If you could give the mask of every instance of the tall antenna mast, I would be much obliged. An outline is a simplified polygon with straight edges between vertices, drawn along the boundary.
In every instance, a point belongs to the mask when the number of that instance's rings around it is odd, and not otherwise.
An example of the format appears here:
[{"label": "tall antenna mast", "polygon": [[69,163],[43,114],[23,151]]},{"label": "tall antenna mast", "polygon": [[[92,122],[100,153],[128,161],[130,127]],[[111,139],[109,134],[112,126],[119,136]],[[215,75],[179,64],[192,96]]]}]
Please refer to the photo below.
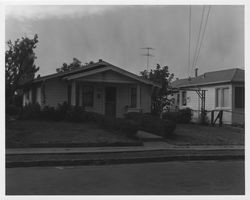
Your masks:
[{"label": "tall antenna mast", "polygon": [[147,70],[148,72],[149,62],[149,57],[154,57],[154,55],[152,54],[150,54],[150,50],[154,50],[154,48],[150,47],[145,47],[140,49],[144,49],[148,51],[147,52],[146,54],[142,54],[142,56],[147,56]]}]

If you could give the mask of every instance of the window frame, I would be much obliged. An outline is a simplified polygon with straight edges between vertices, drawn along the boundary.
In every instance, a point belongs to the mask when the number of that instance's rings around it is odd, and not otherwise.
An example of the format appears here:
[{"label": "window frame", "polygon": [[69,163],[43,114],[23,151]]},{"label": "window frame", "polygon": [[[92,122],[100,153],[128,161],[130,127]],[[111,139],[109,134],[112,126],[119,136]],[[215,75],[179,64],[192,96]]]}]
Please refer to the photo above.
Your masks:
[{"label": "window frame", "polygon": [[[182,98],[181,103],[182,106],[187,106],[187,91],[182,91],[181,94],[181,98],[182,96],[181,100]],[[184,94],[186,95],[183,95]],[[185,98],[184,99],[184,97],[185,97]]]},{"label": "window frame", "polygon": [[[216,87],[215,90],[215,108],[219,109],[224,108],[230,108],[230,88],[229,86],[225,86],[223,87]],[[228,91],[228,97],[229,101],[227,106],[225,106],[225,104],[224,99],[228,99],[226,98],[224,98],[224,92],[223,92],[226,88]],[[219,99],[216,98],[218,98],[218,94],[219,94]],[[218,90],[218,93],[217,92]]]}]

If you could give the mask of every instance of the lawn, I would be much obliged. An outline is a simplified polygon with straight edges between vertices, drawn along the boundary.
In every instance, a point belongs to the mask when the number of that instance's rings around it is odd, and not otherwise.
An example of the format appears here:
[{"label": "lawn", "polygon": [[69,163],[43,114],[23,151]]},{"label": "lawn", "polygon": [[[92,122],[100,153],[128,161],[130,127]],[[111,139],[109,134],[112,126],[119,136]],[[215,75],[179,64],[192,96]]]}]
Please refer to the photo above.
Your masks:
[{"label": "lawn", "polygon": [[205,126],[194,124],[177,124],[176,130],[173,138],[165,140],[169,143],[177,145],[244,145],[244,135],[245,130],[242,128],[238,128],[229,126],[217,127]]},{"label": "lawn", "polygon": [[119,132],[113,131],[108,131],[101,128],[94,124],[75,123],[63,122],[56,122],[28,120],[15,120],[17,121],[6,122],[6,148],[33,147],[61,147],[84,146],[120,146],[139,145],[140,143],[136,140],[128,138],[124,135]]}]

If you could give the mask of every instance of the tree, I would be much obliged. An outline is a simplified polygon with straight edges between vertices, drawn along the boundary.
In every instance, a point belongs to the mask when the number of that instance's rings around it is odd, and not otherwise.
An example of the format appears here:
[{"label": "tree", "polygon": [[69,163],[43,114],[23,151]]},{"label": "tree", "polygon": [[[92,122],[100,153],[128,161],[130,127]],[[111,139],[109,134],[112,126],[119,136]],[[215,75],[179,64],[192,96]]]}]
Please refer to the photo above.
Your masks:
[{"label": "tree", "polygon": [[5,65],[6,87],[6,104],[10,104],[13,103],[16,94],[18,89],[19,89],[20,85],[22,85],[34,79],[35,74],[39,69],[40,68],[35,65],[35,61],[36,57],[34,51],[38,42],[38,38],[37,34],[35,34],[33,39],[31,39],[27,37],[22,37],[21,39],[17,39],[14,43],[10,40],[7,42],[8,50],[6,50],[5,55]]},{"label": "tree", "polygon": [[170,84],[173,78],[174,78],[174,74],[169,72],[169,70],[168,66],[164,66],[162,67],[158,64],[157,64],[155,69],[149,71],[145,70],[141,72],[140,73],[143,78],[153,81],[162,85],[161,89],[157,91],[154,91],[152,98],[153,103],[152,106],[152,110],[154,113],[161,114],[162,111],[165,106],[170,104],[171,100],[169,99],[168,98],[168,94],[170,94]]},{"label": "tree", "polygon": [[58,73],[62,72],[69,71],[80,68],[81,67],[83,67],[82,63],[81,62],[81,61],[76,58],[73,58],[73,62],[69,64],[65,63],[63,63],[63,65],[61,67],[56,69],[56,70]]}]

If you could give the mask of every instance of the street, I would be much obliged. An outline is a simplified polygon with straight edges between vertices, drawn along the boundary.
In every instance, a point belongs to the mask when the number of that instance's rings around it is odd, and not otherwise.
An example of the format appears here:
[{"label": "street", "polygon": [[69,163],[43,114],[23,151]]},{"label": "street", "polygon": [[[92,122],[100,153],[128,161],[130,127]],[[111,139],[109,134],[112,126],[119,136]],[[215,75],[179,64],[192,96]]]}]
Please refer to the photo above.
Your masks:
[{"label": "street", "polygon": [[155,195],[220,195],[218,194],[227,195],[233,194],[236,195],[244,194],[244,161],[189,161],[185,162],[173,162],[155,163],[133,164],[112,165],[100,166],[86,166],[64,167],[38,167],[16,168],[6,168],[6,194],[9,195],[97,195],[101,194],[106,195],[144,195],[148,194]]}]

